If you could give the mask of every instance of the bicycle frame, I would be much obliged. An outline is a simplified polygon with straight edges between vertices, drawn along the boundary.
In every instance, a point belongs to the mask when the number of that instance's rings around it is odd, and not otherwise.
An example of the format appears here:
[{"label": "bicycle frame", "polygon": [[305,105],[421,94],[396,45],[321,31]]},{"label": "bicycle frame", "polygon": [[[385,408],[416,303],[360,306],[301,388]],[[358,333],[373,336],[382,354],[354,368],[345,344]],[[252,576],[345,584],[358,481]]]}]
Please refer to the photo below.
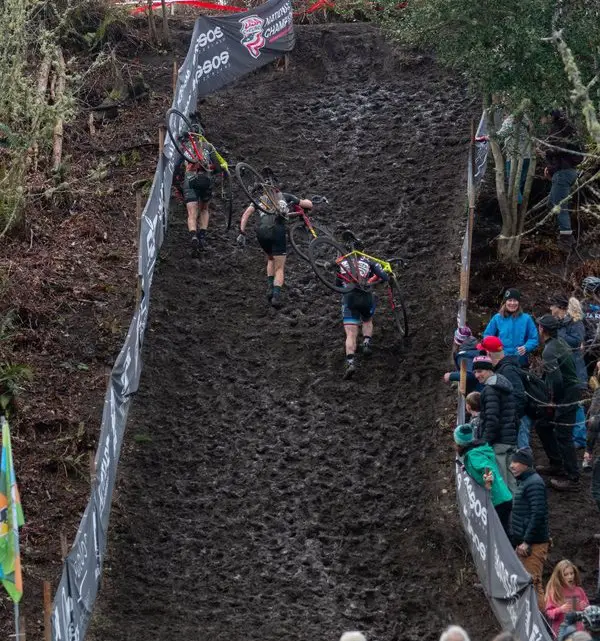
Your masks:
[{"label": "bicycle frame", "polygon": [[305,209],[296,204],[293,208],[289,215],[292,216],[297,216],[302,218],[304,223],[306,227],[313,237],[314,238],[318,237],[316,232],[315,232],[312,220],[308,215]]}]

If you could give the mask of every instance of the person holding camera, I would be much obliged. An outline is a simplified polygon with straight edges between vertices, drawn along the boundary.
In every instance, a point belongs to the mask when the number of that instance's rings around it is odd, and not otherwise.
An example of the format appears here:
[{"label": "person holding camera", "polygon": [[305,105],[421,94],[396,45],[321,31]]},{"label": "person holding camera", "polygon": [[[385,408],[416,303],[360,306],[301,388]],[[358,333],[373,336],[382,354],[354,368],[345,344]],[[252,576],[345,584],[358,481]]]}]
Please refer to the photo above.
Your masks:
[{"label": "person holding camera", "polygon": [[539,610],[544,611],[545,596],[542,584],[542,575],[544,564],[547,558],[549,546],[548,508],[546,487],[542,478],[533,470],[533,457],[531,452],[528,448],[519,450],[513,455],[510,465],[510,470],[517,480],[517,488],[513,498],[513,504],[511,518],[511,540],[520,559],[525,569],[532,577],[533,585],[538,597]]},{"label": "person holding camera", "polygon": [[[584,610],[589,604],[588,598],[582,586],[579,570],[571,561],[564,559],[557,563],[547,584],[545,592],[546,616],[550,622],[555,636],[565,618],[566,613]],[[583,623],[579,622],[576,626],[577,630],[584,631]]]},{"label": "person holding camera", "polygon": [[[557,641],[583,641],[583,635],[589,632],[588,637],[591,641],[600,641],[600,607],[588,605],[583,611],[575,611],[567,612],[557,634]],[[582,622],[585,629],[584,632],[578,630],[576,626],[577,622]]]}]

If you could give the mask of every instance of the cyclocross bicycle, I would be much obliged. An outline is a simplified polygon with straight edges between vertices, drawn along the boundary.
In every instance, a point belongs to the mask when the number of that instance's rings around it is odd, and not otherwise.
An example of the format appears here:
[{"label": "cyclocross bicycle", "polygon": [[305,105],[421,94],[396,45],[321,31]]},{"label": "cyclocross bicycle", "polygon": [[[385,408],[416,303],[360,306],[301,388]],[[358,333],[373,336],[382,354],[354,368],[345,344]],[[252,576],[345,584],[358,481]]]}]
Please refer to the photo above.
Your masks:
[{"label": "cyclocross bicycle", "polygon": [[[284,219],[289,223],[288,232],[290,243],[299,256],[309,262],[308,250],[311,242],[319,236],[332,236],[327,228],[313,221],[306,210],[298,205],[289,206],[283,197],[280,189],[275,185],[276,179],[272,172],[268,175],[263,175],[247,163],[241,162],[236,165],[235,171],[236,176],[245,194],[250,200],[254,207],[265,213],[275,215]],[[314,205],[328,203],[327,197],[315,195],[310,198]]]},{"label": "cyclocross bicycle", "polygon": [[[210,161],[202,152],[201,142],[209,142],[203,134],[202,128],[199,123],[193,123],[179,110],[172,108],[167,112],[166,119],[167,132],[169,137],[178,153],[189,163],[200,166],[206,173],[211,173]],[[221,172],[220,181],[214,194],[222,201],[223,207],[217,207],[227,212],[226,226],[229,231],[232,222],[233,204],[231,179],[229,173]]]},{"label": "cyclocross bicycle", "polygon": [[[355,289],[364,289],[364,276],[359,273],[357,257],[364,257],[371,261],[380,265],[382,269],[389,277],[387,284],[388,301],[392,312],[395,326],[402,340],[408,337],[409,331],[406,309],[400,290],[399,279],[394,269],[395,264],[406,266],[406,261],[399,257],[386,260],[369,255],[356,249],[349,250],[345,247],[331,238],[320,236],[310,243],[309,250],[309,256],[311,264],[318,278],[332,291],[345,294]],[[346,231],[340,237],[351,246],[360,241],[350,232]]]}]

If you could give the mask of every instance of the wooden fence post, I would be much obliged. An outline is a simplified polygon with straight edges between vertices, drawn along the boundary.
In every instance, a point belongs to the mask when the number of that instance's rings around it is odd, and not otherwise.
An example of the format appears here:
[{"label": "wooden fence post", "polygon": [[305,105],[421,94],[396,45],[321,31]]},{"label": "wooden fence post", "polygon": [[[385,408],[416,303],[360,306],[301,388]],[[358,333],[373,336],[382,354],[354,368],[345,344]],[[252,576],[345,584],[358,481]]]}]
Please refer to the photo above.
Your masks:
[{"label": "wooden fence post", "polygon": [[[139,253],[139,241],[141,230],[142,206],[142,191],[140,187],[136,191],[136,241],[135,245]],[[135,295],[136,306],[140,303],[141,297],[141,277],[138,273],[137,277],[136,288],[136,297]]]},{"label": "wooden fence post", "polygon": [[51,641],[51,586],[49,581],[43,581],[43,592],[44,614],[44,641]]},{"label": "wooden fence post", "polygon": [[66,535],[63,531],[60,534],[61,552],[63,563],[64,561],[68,555],[68,545]]},{"label": "wooden fence post", "polygon": [[173,60],[172,81],[173,94],[175,98],[176,92],[177,83],[178,75],[178,67],[176,59]]},{"label": "wooden fence post", "polygon": [[163,154],[165,135],[165,131],[166,127],[165,126],[162,122],[159,126],[159,157]]}]

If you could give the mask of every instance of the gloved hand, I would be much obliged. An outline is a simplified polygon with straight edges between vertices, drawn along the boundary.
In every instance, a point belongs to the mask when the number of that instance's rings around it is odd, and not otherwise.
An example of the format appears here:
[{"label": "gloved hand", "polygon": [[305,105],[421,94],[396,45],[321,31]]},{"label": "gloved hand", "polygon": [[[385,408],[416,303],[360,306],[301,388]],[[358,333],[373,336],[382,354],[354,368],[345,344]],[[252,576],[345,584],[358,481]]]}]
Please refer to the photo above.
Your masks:
[{"label": "gloved hand", "polygon": [[241,232],[238,236],[236,240],[238,246],[242,247],[242,248],[246,246],[246,237],[245,233]]}]

